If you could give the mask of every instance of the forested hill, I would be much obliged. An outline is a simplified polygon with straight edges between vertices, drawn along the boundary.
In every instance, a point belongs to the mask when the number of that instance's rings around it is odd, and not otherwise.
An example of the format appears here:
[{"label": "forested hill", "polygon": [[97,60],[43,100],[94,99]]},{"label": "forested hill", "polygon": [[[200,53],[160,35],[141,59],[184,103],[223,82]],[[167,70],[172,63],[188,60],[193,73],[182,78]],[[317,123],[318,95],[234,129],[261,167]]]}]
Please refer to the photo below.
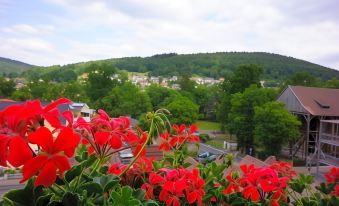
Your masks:
[{"label": "forested hill", "polygon": [[[294,73],[303,71],[322,79],[327,80],[335,77],[339,80],[339,71],[291,57],[274,54],[259,52],[220,52],[216,53],[182,54],[177,54],[173,53],[156,55],[149,57],[135,57],[115,58],[103,60],[84,62],[61,66],[41,67],[33,72],[35,76],[38,75],[49,74],[56,75],[56,70],[64,73],[72,70],[79,75],[85,71],[91,64],[95,63],[99,64],[106,63],[122,70],[126,70],[132,72],[149,72],[154,76],[166,76],[181,75],[185,73],[216,78],[227,76],[238,66],[244,64],[256,64],[263,67],[263,75],[261,78],[265,80],[284,80]],[[0,75],[4,72],[20,72],[34,67],[34,66],[8,59],[0,58]]]},{"label": "forested hill", "polygon": [[120,69],[124,69],[129,71],[144,72],[150,71],[154,76],[165,75],[179,75],[184,72],[188,72],[199,75],[213,77],[217,78],[229,74],[238,66],[242,64],[257,64],[262,66],[264,71],[263,79],[285,79],[293,73],[304,71],[323,79],[330,79],[334,77],[339,78],[339,71],[298,59],[290,57],[274,54],[258,52],[249,53],[247,52],[222,52],[218,53],[210,53],[192,54],[178,55],[174,53],[170,54],[157,55],[143,58],[139,57],[122,58],[118,59],[105,60],[106,62],[110,62]]},{"label": "forested hill", "polygon": [[24,71],[36,67],[34,66],[29,64],[14,60],[6,58],[0,57],[0,73],[7,73],[7,74],[12,72],[16,73],[20,73]]}]

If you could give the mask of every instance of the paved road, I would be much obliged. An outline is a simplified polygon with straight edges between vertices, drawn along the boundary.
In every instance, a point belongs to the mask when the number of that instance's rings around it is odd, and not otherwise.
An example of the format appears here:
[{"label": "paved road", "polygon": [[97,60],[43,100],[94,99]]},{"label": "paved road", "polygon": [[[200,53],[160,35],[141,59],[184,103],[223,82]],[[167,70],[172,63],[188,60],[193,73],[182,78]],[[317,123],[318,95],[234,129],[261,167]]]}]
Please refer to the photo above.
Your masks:
[{"label": "paved road", "polygon": [[0,199],[2,199],[3,194],[7,192],[7,191],[12,189],[23,188],[24,186],[24,184],[19,184],[19,179],[14,179],[12,180],[0,180]]}]

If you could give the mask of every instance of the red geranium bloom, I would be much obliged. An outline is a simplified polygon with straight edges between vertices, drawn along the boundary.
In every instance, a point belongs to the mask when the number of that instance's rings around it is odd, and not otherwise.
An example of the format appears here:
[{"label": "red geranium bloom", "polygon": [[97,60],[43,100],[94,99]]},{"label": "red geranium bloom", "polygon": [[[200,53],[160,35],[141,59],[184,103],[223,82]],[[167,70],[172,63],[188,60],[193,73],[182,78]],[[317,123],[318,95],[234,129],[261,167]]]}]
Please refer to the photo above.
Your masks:
[{"label": "red geranium bloom", "polygon": [[60,126],[59,111],[55,108],[60,104],[69,103],[70,100],[63,98],[57,100],[43,108],[39,100],[31,101],[27,101],[23,104],[19,104],[10,106],[0,112],[0,165],[7,166],[7,160],[12,166],[18,167],[22,165],[30,159],[32,158],[32,152],[28,145],[28,143],[26,139],[26,135],[33,131],[40,126],[43,126],[45,118],[55,128]]},{"label": "red geranium bloom", "polygon": [[230,172],[226,177],[226,178],[229,182],[228,186],[227,187],[223,192],[223,194],[230,194],[234,192],[239,192],[240,190],[240,186],[238,181],[232,177],[232,172]]},{"label": "red geranium bloom", "polygon": [[159,148],[159,150],[169,151],[171,146],[168,141],[169,141],[170,135],[169,133],[165,132],[166,133],[162,133],[161,136],[162,141],[158,148]]},{"label": "red geranium bloom", "polygon": [[93,117],[90,122],[86,122],[81,116],[73,126],[80,129],[80,133],[83,139],[82,142],[84,144],[89,144],[88,151],[89,154],[93,152],[101,156],[105,156],[110,154],[112,152],[111,149],[115,150],[120,149],[123,145],[123,143],[127,143],[131,145],[134,145],[141,141],[138,137],[130,127],[130,120],[126,117],[122,116],[118,118],[110,118],[105,111],[101,110],[97,110],[99,114]]},{"label": "red geranium bloom", "polygon": [[339,183],[339,169],[338,167],[334,167],[330,169],[328,173],[324,174],[325,179],[326,177],[326,181],[329,185],[329,183]]},{"label": "red geranium bloom", "polygon": [[197,129],[196,125],[191,125],[189,129],[187,129],[185,125],[181,123],[180,128],[178,125],[174,124],[173,126],[174,132],[172,135],[166,132],[166,133],[161,134],[161,139],[162,141],[160,145],[159,144],[159,149],[164,151],[168,151],[172,148],[174,149],[178,149],[186,142],[199,142],[200,140],[196,135],[195,137],[194,133]]},{"label": "red geranium bloom", "polygon": [[191,204],[197,202],[199,206],[202,204],[202,197],[205,193],[203,189],[204,185],[204,180],[199,177],[199,170],[195,169],[192,171],[183,168],[179,169],[171,169],[163,168],[159,170],[159,174],[154,173],[156,172],[151,172],[149,178],[149,182],[147,182],[142,185],[142,189],[146,190],[146,198],[150,198],[154,199],[154,191],[160,189],[159,200],[163,202],[168,206],[176,205],[180,205],[180,201],[184,198]]},{"label": "red geranium bloom", "polygon": [[72,157],[80,139],[78,135],[74,133],[71,128],[66,128],[62,129],[56,139],[54,141],[52,134],[48,129],[44,127],[40,127],[36,132],[30,134],[28,138],[30,142],[36,144],[41,147],[41,150],[37,156],[25,163],[22,170],[23,174],[23,179],[19,182],[23,182],[30,178],[35,174],[39,173],[35,181],[34,186],[43,185],[44,187],[48,187],[54,183],[56,179],[57,169],[60,178],[62,177],[63,173],[71,168],[69,161],[67,157]]},{"label": "red geranium bloom", "polygon": [[117,163],[116,163],[110,166],[109,170],[107,171],[111,174],[117,175],[117,176],[121,174],[126,168],[127,166],[122,164],[119,162]]}]

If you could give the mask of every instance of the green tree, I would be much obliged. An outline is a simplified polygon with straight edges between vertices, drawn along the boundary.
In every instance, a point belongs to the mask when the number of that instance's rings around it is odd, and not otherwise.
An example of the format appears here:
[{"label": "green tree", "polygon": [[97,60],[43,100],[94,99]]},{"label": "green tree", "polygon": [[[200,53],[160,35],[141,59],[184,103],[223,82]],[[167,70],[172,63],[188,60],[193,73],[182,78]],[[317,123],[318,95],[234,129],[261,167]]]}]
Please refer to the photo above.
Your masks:
[{"label": "green tree", "polygon": [[0,98],[6,98],[10,97],[15,90],[15,84],[13,80],[8,80],[2,77],[0,77]]},{"label": "green tree", "polygon": [[313,86],[315,87],[320,86],[320,80],[314,76],[306,72],[295,72],[290,78],[286,80],[283,86],[285,89],[288,85],[299,86],[307,86],[311,87]]},{"label": "green tree", "polygon": [[31,93],[31,92],[28,87],[24,87],[22,88],[17,90],[12,93],[11,98],[12,99],[17,101],[21,101],[32,100],[33,98],[32,94]]},{"label": "green tree", "polygon": [[55,100],[63,96],[63,85],[59,84],[51,83],[47,83],[49,84],[46,84],[47,89],[46,90],[42,95],[43,96],[39,99],[50,101]]},{"label": "green tree", "polygon": [[88,97],[85,89],[85,85],[79,83],[75,81],[74,82],[64,83],[63,84],[63,96],[73,101],[78,102],[82,102],[89,103],[90,101]]},{"label": "green tree", "polygon": [[118,84],[118,81],[115,79],[113,79],[113,75],[116,73],[116,69],[113,67],[107,64],[91,64],[88,68],[89,73],[88,75],[88,79],[86,83],[86,89],[87,95],[93,103],[100,100],[111,92],[112,88]]},{"label": "green tree", "polygon": [[249,148],[254,146],[254,109],[256,106],[260,106],[266,103],[275,99],[277,95],[276,91],[272,89],[263,88],[259,88],[255,85],[248,88],[242,93],[237,93],[232,95],[231,104],[231,109],[229,115],[229,120],[230,120],[228,124],[231,131],[236,135],[239,149],[244,149],[247,151]]},{"label": "green tree", "polygon": [[151,102],[153,106],[153,110],[159,109],[162,106],[160,106],[165,99],[170,96],[171,92],[169,88],[166,88],[156,84],[151,84],[150,86],[146,88],[146,91],[148,95],[150,98]]},{"label": "green tree", "polygon": [[[261,87],[260,81],[260,77],[263,71],[262,72],[262,67],[252,64],[248,64],[250,65],[242,65],[236,68],[236,69],[233,74],[229,80],[229,86],[226,86],[226,90],[228,89],[230,94],[233,94],[238,92],[242,92],[251,85],[254,84],[258,86],[256,87]],[[227,79],[225,83],[226,84],[228,84]]]},{"label": "green tree", "polygon": [[170,114],[170,119],[172,123],[181,124],[181,123],[186,124],[191,124],[195,122],[198,118],[199,107],[193,102],[188,98],[183,96],[179,96],[167,105],[167,109],[170,111],[171,115]]},{"label": "green tree", "polygon": [[251,64],[247,65],[242,65],[236,68],[234,72],[230,77],[226,78],[224,82],[220,85],[217,103],[216,112],[217,119],[221,122],[222,128],[223,130],[227,129],[231,132],[232,128],[228,125],[229,121],[229,115],[231,108],[231,101],[232,95],[238,92],[242,92],[251,85],[253,84],[260,88],[260,77],[262,73],[262,68],[259,66]]},{"label": "green tree", "polygon": [[265,155],[278,155],[282,148],[283,144],[289,141],[295,140],[300,136],[299,131],[300,122],[297,118],[284,108],[284,104],[277,102],[269,102],[261,106],[255,108],[254,123],[255,127],[254,134],[256,141],[260,144],[264,151]]},{"label": "green tree", "polygon": [[109,95],[103,98],[101,104],[102,108],[106,110],[110,115],[115,116],[126,115],[130,116],[134,118],[138,118],[142,114],[148,111],[152,110],[152,107],[150,99],[146,92],[142,91],[136,86],[129,82],[126,82],[122,85],[116,86],[109,94]]},{"label": "green tree", "polygon": [[180,86],[181,91],[184,91],[192,93],[196,85],[196,82],[190,79],[191,75],[187,73],[187,74],[182,75],[177,82]]},{"label": "green tree", "polygon": [[332,79],[325,82],[324,85],[327,89],[328,88],[339,89],[339,79],[333,78]]},{"label": "green tree", "polygon": [[28,89],[32,95],[33,98],[35,99],[46,100],[44,99],[43,99],[43,95],[47,92],[48,86],[48,84],[44,82],[42,82],[36,81],[38,82],[34,82],[30,83],[27,85]]}]

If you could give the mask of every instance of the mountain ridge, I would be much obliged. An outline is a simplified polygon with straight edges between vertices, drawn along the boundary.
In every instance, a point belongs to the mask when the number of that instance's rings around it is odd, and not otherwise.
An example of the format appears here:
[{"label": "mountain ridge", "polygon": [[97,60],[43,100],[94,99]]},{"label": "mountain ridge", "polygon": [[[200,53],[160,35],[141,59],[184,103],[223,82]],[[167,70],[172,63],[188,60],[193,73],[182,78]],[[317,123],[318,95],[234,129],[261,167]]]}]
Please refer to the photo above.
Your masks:
[{"label": "mountain ridge", "polygon": [[[152,56],[144,57],[140,57],[136,56],[132,57],[112,58],[108,59],[87,61],[69,64],[57,67],[68,69],[73,69],[79,74],[84,72],[89,65],[94,63],[99,64],[105,63],[113,66],[119,69],[134,72],[149,72],[155,76],[163,76],[180,75],[184,73],[196,74],[203,76],[215,77],[216,78],[229,75],[238,66],[244,64],[256,64],[263,67],[263,79],[272,79],[279,80],[288,78],[292,74],[298,72],[307,72],[315,76],[326,80],[334,77],[339,79],[339,71],[331,68],[292,57],[273,53],[261,52],[214,52],[212,53],[178,54],[174,53],[157,54]],[[0,72],[4,72],[3,68],[1,64],[4,59],[8,62],[14,62],[19,67],[21,62],[23,66],[19,72],[29,70],[36,67],[37,68],[48,69],[53,67],[55,70],[55,66],[43,67],[38,67],[18,61],[0,57]]]}]

